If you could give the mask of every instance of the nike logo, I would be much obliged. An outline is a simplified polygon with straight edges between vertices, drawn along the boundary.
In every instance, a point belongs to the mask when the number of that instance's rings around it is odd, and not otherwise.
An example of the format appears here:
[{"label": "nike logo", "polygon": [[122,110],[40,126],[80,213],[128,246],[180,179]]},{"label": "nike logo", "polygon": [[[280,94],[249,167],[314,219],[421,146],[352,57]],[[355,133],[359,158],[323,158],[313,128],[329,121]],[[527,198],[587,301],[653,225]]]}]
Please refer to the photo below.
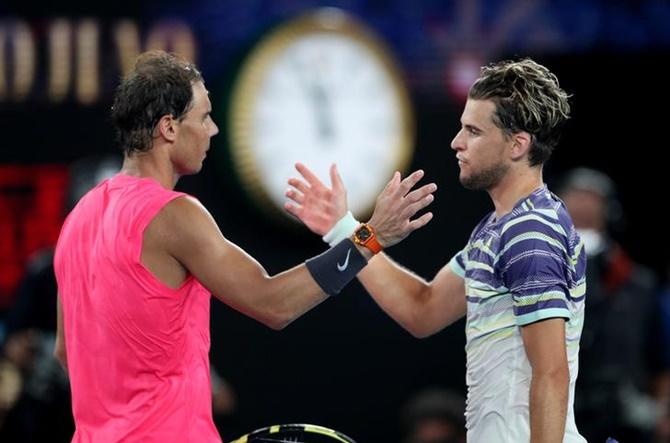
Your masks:
[{"label": "nike logo", "polygon": [[337,263],[337,267],[340,272],[342,272],[346,270],[348,266],[350,254],[351,252],[351,248],[349,248],[345,260],[343,264]]}]

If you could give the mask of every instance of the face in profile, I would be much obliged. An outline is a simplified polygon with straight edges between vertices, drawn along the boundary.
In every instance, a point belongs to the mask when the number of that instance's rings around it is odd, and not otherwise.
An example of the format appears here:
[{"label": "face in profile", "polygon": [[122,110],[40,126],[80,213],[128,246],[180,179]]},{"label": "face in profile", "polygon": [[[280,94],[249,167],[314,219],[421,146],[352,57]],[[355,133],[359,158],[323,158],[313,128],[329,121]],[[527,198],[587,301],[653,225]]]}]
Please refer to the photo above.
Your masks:
[{"label": "face in profile", "polygon": [[179,174],[183,175],[194,174],[200,171],[210,145],[210,139],[219,132],[218,128],[211,117],[211,103],[206,89],[203,82],[199,81],[193,84],[193,95],[191,108],[182,118],[176,122],[177,128],[177,137],[172,152],[172,159]]},{"label": "face in profile", "polygon": [[461,128],[451,143],[451,148],[455,150],[460,170],[459,179],[465,188],[476,190],[487,190],[495,187],[510,169],[505,153],[511,143],[505,136],[502,130],[495,125],[493,119],[495,104],[490,100],[480,100],[468,99],[461,118]]}]

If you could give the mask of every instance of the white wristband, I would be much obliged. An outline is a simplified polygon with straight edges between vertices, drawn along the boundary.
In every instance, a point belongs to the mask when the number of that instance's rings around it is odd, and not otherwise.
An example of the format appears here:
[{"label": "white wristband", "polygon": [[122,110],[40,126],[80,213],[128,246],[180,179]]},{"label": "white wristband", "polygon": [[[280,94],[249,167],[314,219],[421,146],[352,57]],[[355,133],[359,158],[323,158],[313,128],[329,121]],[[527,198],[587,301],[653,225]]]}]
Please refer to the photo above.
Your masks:
[{"label": "white wristband", "polygon": [[351,237],[360,224],[360,222],[355,219],[350,211],[348,211],[331,229],[331,230],[322,237],[323,241],[327,243],[332,247],[339,243],[346,238]]}]

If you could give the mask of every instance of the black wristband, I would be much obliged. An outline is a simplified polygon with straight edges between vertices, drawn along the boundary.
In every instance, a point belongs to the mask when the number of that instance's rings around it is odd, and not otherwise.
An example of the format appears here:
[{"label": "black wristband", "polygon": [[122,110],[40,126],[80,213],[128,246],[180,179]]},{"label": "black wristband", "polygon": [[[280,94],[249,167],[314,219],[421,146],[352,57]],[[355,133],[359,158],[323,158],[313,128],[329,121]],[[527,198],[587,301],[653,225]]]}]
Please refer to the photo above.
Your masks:
[{"label": "black wristband", "polygon": [[325,252],[319,255],[309,259],[305,262],[308,269],[313,278],[326,294],[331,295],[338,294],[350,281],[356,277],[357,273],[367,265],[367,261],[351,240],[347,238]]}]

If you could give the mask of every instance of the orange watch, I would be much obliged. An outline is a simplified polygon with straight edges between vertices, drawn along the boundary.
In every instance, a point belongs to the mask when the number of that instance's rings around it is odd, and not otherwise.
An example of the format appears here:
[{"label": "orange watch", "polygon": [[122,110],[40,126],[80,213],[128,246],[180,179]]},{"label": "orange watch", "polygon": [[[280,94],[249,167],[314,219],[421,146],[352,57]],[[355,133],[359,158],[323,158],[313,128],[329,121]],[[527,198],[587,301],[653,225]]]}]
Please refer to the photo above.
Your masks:
[{"label": "orange watch", "polygon": [[367,248],[375,254],[379,253],[384,248],[378,241],[373,227],[366,223],[362,223],[356,230],[353,235],[353,241],[357,244],[363,246]]}]

